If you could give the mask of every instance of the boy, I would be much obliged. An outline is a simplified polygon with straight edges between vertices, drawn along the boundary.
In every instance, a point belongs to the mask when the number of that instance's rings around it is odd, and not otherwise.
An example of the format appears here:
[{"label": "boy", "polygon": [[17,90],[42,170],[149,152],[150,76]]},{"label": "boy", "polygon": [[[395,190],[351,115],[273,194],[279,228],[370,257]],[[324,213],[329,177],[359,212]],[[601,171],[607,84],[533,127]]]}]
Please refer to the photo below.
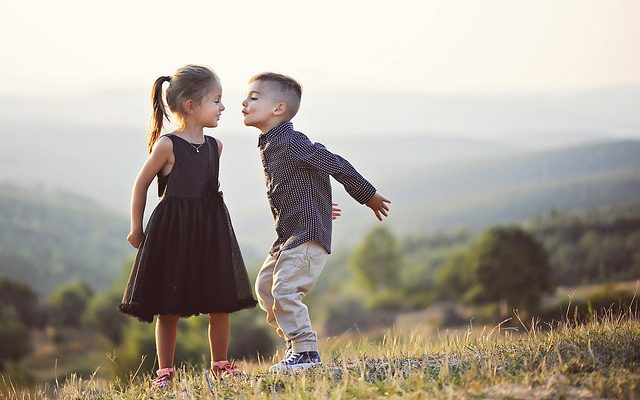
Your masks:
[{"label": "boy", "polygon": [[294,130],[291,121],[299,109],[302,89],[298,82],[289,77],[274,73],[262,73],[250,79],[248,96],[243,102],[244,125],[260,128],[259,147],[267,189],[267,193],[278,236],[257,276],[255,287],[260,307],[267,312],[267,321],[287,343],[287,353],[282,361],[270,367],[270,371],[275,372],[308,368],[322,363],[317,348],[317,335],[312,329],[307,307],[301,300],[315,284],[322,271],[331,248],[332,207],[330,175],[343,184],[347,192],[357,201],[371,208],[379,220],[387,216],[389,202],[344,159],[330,152],[321,144],[312,142],[303,134]]}]

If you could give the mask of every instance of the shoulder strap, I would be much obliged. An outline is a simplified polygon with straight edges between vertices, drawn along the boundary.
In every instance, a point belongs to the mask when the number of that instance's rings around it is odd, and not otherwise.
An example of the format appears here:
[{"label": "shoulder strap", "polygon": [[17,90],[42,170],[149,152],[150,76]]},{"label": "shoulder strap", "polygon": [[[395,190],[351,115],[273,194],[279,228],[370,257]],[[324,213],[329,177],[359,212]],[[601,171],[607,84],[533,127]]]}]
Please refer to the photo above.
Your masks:
[{"label": "shoulder strap", "polygon": [[169,138],[172,142],[174,141],[174,137],[175,135],[171,133],[167,133],[160,135],[158,138],[158,140],[163,137],[165,137]]},{"label": "shoulder strap", "polygon": [[210,178],[213,185],[218,191],[219,187],[219,157],[217,141],[215,138],[205,136],[205,139],[209,148],[209,160]]}]

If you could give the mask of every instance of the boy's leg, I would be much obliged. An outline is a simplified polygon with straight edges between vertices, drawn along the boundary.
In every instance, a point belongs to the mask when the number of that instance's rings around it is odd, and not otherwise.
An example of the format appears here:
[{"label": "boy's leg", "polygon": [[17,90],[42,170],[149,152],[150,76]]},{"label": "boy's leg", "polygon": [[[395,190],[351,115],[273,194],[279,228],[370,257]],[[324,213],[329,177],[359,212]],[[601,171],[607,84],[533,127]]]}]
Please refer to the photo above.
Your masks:
[{"label": "boy's leg", "polygon": [[274,300],[272,292],[274,268],[278,260],[269,254],[266,258],[257,276],[255,284],[255,290],[259,305],[267,314],[266,319],[267,323],[273,327],[277,332],[279,336],[283,337],[283,333],[278,325],[273,311],[274,305]]},{"label": "boy's leg", "polygon": [[292,352],[299,353],[317,350],[317,336],[312,328],[307,306],[302,302],[302,297],[308,293],[315,284],[325,265],[328,253],[320,244],[314,241],[308,241],[292,249],[282,251],[274,268],[272,293],[274,305],[273,310],[277,324],[283,332],[286,339],[292,341]]}]

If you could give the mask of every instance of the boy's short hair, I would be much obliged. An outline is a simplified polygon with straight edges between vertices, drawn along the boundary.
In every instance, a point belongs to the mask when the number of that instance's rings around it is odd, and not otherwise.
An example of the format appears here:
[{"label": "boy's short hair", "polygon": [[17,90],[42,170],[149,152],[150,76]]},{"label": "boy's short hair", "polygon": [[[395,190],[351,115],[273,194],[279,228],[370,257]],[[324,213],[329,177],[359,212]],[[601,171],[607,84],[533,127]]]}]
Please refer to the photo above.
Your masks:
[{"label": "boy's short hair", "polygon": [[271,94],[276,96],[276,100],[284,102],[287,106],[287,118],[292,119],[297,113],[300,106],[302,91],[301,85],[294,79],[285,75],[271,72],[265,72],[256,75],[250,79],[249,83],[256,81],[267,83]]}]

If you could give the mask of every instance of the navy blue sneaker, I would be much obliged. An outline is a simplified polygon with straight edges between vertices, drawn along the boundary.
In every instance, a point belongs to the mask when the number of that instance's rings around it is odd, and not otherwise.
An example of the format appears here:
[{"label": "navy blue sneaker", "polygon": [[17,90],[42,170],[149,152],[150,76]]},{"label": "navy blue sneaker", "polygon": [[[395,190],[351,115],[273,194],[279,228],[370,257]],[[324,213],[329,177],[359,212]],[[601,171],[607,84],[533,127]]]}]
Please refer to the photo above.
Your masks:
[{"label": "navy blue sneaker", "polygon": [[312,367],[322,365],[321,359],[317,351],[312,351],[297,353],[291,351],[288,356],[280,362],[271,366],[269,369],[270,372],[280,372],[307,369]]}]

